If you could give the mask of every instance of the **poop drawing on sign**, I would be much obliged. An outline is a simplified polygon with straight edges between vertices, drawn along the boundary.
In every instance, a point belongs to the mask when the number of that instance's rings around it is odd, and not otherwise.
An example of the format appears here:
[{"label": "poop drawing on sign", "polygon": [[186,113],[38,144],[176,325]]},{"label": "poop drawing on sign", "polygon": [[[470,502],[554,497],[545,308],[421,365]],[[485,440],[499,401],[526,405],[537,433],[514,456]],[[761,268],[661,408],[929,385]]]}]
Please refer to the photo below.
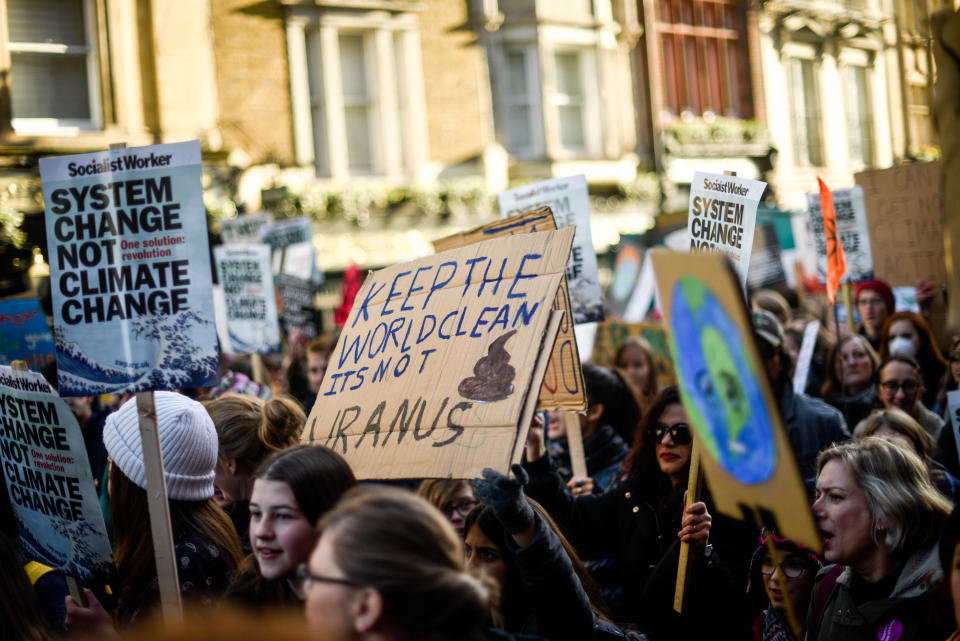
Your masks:
[{"label": "poop drawing on sign", "polygon": [[473,371],[474,376],[463,379],[458,386],[458,392],[466,399],[483,402],[499,401],[508,397],[514,390],[513,380],[516,373],[515,368],[509,364],[510,354],[505,348],[506,343],[518,330],[511,330],[494,341],[488,349],[487,354],[479,359],[474,366]]}]

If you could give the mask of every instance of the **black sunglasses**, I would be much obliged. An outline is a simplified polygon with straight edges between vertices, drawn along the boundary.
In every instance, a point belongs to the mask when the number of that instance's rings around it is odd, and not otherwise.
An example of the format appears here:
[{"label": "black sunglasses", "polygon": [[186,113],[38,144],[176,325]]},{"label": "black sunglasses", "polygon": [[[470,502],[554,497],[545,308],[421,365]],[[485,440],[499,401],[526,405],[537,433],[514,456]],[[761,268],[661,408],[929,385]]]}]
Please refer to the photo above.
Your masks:
[{"label": "black sunglasses", "polygon": [[686,445],[692,443],[692,437],[689,425],[683,421],[670,426],[663,423],[659,423],[648,430],[648,434],[652,438],[654,443],[660,443],[665,435],[669,434],[673,442],[678,445]]}]

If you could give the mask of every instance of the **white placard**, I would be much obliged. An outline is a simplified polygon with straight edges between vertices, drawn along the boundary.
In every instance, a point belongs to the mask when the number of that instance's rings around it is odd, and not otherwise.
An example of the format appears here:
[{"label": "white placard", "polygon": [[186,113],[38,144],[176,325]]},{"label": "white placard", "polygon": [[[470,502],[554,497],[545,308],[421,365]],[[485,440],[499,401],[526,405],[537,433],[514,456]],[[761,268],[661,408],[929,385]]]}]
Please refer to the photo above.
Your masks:
[{"label": "white placard", "polygon": [[[872,279],[874,274],[873,262],[862,187],[856,186],[850,189],[831,190],[834,206],[837,233],[843,248],[846,263],[845,280],[849,282],[858,282]],[[815,244],[817,256],[817,273],[820,284],[826,284],[827,266],[826,239],[823,226],[823,218],[819,192],[806,193],[808,209],[808,225]]]},{"label": "white placard", "polygon": [[215,246],[214,254],[219,283],[222,290],[226,328],[230,352],[243,354],[278,351],[280,342],[277,309],[270,263],[270,246],[259,244],[255,245]]}]

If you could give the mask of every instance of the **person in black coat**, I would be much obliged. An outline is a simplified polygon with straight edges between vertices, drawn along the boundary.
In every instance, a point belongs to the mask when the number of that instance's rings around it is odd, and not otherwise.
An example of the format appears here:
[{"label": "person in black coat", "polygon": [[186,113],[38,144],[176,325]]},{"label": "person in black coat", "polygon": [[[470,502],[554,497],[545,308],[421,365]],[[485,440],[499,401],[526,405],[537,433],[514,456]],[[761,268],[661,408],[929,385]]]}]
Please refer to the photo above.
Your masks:
[{"label": "person in black coat", "polygon": [[[526,492],[548,510],[583,558],[614,558],[610,574],[597,580],[608,585],[614,581],[619,589],[609,601],[614,619],[634,623],[653,639],[699,638],[720,620],[733,637],[749,634],[750,610],[742,597],[742,581],[752,549],[753,531],[746,525],[724,517],[712,517],[705,501],[684,505],[692,446],[692,434],[675,385],[664,389],[638,427],[632,450],[624,462],[622,479],[601,495],[565,495],[561,481],[533,437],[528,441],[526,469],[532,478]],[[672,608],[681,540],[691,543],[693,570],[690,581],[687,614],[678,618]]]}]

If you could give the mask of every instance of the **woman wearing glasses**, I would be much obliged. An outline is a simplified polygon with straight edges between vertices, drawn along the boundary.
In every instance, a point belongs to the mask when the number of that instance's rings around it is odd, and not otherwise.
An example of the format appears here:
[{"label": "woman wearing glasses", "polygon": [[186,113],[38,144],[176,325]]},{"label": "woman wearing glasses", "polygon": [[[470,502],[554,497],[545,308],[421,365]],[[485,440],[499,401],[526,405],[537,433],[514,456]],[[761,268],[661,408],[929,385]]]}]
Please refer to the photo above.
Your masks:
[{"label": "woman wearing glasses", "polygon": [[275,453],[266,459],[255,472],[250,502],[249,536],[252,553],[240,565],[236,578],[226,594],[227,599],[236,603],[262,608],[271,608],[277,606],[302,607],[304,595],[295,574],[299,565],[306,562],[317,540],[316,523],[356,481],[350,467],[340,455],[325,447],[301,445]]},{"label": "woman wearing glasses", "polygon": [[[895,355],[887,358],[881,365],[878,372],[877,394],[886,409],[900,409],[907,413],[923,427],[934,439],[938,438],[944,423],[938,415],[926,408],[921,399],[924,387],[921,370],[917,362],[912,357]],[[861,434],[866,423],[862,420],[855,430],[855,435]]]},{"label": "woman wearing glasses", "polygon": [[[693,439],[676,385],[664,388],[638,426],[632,449],[623,464],[621,479],[602,494],[572,497],[564,493],[562,483],[535,437],[528,440],[526,469],[532,478],[525,492],[545,507],[584,558],[614,558],[608,574],[594,573],[604,589],[615,620],[637,623],[643,632],[667,632],[667,638],[683,638],[712,621],[730,622],[731,630],[743,624],[742,637],[749,626],[736,584],[741,583],[752,546],[752,533],[728,519],[715,519],[723,525],[715,533],[714,520],[705,502],[695,502],[684,507]],[[671,610],[681,540],[691,544],[694,577],[689,583],[688,614],[678,621]],[[730,565],[735,559],[741,562],[735,570]]]},{"label": "woman wearing glasses", "polygon": [[441,511],[451,522],[459,538],[464,538],[464,525],[466,517],[477,504],[471,485],[468,481],[461,479],[427,479],[422,482],[416,493]]}]

